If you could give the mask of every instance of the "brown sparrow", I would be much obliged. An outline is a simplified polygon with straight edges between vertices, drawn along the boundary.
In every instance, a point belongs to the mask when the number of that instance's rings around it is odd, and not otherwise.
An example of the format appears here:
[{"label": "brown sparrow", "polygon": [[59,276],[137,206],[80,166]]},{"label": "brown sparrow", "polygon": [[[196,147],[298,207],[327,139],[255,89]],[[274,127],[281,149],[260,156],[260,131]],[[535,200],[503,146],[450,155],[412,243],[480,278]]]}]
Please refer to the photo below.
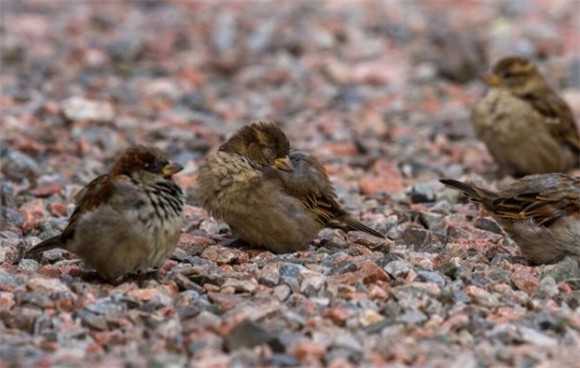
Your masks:
[{"label": "brown sparrow", "polygon": [[180,165],[168,162],[165,154],[155,147],[135,146],[126,150],[119,158],[109,172],[96,178],[80,191],[75,198],[76,207],[65,230],[59,235],[46,240],[36,245],[27,252],[26,256],[30,256],[55,248],[63,248],[78,255],[90,267],[94,268],[102,277],[110,279],[129,273],[145,270],[150,267],[158,267],[171,255],[179,240],[184,200],[181,188],[172,180],[171,176],[183,169]]},{"label": "brown sparrow", "polygon": [[332,187],[321,165],[313,158],[301,153],[290,153],[290,146],[287,137],[276,125],[269,123],[256,123],[242,128],[214,153],[207,157],[207,163],[200,168],[198,179],[198,197],[204,207],[215,217],[228,223],[234,235],[254,246],[265,248],[277,253],[304,250],[322,228],[326,226],[350,230],[361,230],[382,238],[382,235],[350,217],[338,204]]},{"label": "brown sparrow", "polygon": [[571,177],[565,174],[554,173],[552,174],[537,174],[524,177],[514,182],[505,189],[495,192],[473,185],[450,179],[442,179],[442,183],[449,187],[460,191],[473,201],[480,203],[496,220],[521,249],[524,255],[531,261],[536,264],[556,262],[568,256],[580,261],[580,178]]},{"label": "brown sparrow", "polygon": [[500,60],[494,67],[492,73],[483,78],[490,87],[487,95],[477,103],[472,113],[472,121],[476,134],[486,145],[492,156],[501,167],[518,176],[537,173],[561,172],[578,166],[580,158],[580,137],[573,114],[566,102],[551,89],[532,61],[519,57],[510,57]]}]

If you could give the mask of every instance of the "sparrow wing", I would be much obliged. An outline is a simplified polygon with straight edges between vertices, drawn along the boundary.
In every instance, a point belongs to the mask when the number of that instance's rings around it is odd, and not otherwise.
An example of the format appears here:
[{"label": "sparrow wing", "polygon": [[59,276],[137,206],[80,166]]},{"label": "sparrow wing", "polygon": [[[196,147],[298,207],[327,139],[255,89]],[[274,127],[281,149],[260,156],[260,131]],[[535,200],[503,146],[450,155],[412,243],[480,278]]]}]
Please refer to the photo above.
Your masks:
[{"label": "sparrow wing", "polygon": [[[327,225],[331,220],[347,214],[339,205],[332,185],[323,167],[314,157],[298,152],[294,152],[289,155],[294,165],[294,171],[291,173],[282,173],[283,177],[284,188],[288,194],[299,199],[307,209],[313,212],[320,223]],[[296,160],[297,156],[301,159]]]},{"label": "sparrow wing", "polygon": [[546,123],[550,125],[550,131],[553,137],[558,141],[569,146],[575,151],[580,153],[580,135],[572,111],[565,101],[550,89],[542,93],[530,94],[523,97],[533,106],[533,108],[545,117]]},{"label": "sparrow wing", "polygon": [[98,207],[109,200],[115,190],[108,174],[104,174],[96,178],[77,193],[74,198],[76,207],[70,218],[67,226],[61,236],[62,241],[64,242],[73,237],[77,222],[82,215]]},{"label": "sparrow wing", "polygon": [[315,214],[318,221],[324,226],[329,227],[339,228],[347,231],[352,230],[363,231],[378,237],[385,238],[382,234],[372,229],[349,216],[347,212],[343,209],[338,202],[334,189],[322,165],[313,157],[297,151],[290,153],[289,157],[295,167],[293,173],[283,173],[283,182],[287,193],[299,199],[308,210]]},{"label": "sparrow wing", "polygon": [[30,257],[48,250],[59,247],[66,247],[67,242],[74,237],[77,222],[83,214],[97,207],[102,203],[108,200],[112,193],[112,187],[108,179],[108,175],[101,175],[92,181],[77,193],[75,197],[76,208],[70,218],[67,226],[61,234],[45,240],[37,244],[26,252],[26,256]]},{"label": "sparrow wing", "polygon": [[496,216],[500,220],[510,222],[532,220],[535,225],[548,227],[561,218],[568,215],[580,216],[580,179],[563,174],[549,174],[547,175],[532,175],[524,177],[506,189],[496,193],[468,184],[452,180],[441,180],[441,182],[450,187],[461,191],[474,201],[482,203],[486,209]]}]

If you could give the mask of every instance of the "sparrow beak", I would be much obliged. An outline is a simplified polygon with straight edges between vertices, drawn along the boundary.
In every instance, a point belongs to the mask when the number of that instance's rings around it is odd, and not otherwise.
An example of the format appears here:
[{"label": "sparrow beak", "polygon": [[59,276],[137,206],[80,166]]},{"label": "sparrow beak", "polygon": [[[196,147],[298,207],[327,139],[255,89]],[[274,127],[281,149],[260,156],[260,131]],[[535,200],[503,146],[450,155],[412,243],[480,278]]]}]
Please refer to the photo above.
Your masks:
[{"label": "sparrow beak", "polygon": [[501,78],[495,74],[491,73],[492,74],[487,74],[482,76],[481,79],[488,85],[492,87],[495,87],[500,85],[501,83]]},{"label": "sparrow beak", "polygon": [[171,177],[172,175],[177,173],[183,170],[183,166],[180,165],[176,163],[171,163],[167,165],[162,169],[162,173],[164,177]]},{"label": "sparrow beak", "polygon": [[292,164],[288,156],[287,156],[283,158],[276,158],[274,162],[274,166],[278,169],[283,171],[292,172],[294,171]]}]

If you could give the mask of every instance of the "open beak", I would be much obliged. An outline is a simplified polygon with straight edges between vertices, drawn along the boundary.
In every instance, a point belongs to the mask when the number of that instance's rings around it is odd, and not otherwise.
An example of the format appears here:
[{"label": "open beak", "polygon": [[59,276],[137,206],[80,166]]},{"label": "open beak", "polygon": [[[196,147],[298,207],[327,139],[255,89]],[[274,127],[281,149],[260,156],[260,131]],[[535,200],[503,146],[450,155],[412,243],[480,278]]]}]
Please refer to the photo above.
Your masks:
[{"label": "open beak", "polygon": [[495,74],[491,73],[492,74],[487,74],[482,76],[481,79],[488,85],[492,87],[495,87],[500,85],[501,83],[501,78]]},{"label": "open beak", "polygon": [[275,159],[274,164],[275,167],[280,170],[289,172],[293,172],[294,170],[291,162],[288,156],[285,156],[287,157]]},{"label": "open beak", "polygon": [[167,165],[162,169],[162,173],[164,177],[170,177],[175,174],[183,170],[183,166],[180,165],[176,163],[171,163]]}]

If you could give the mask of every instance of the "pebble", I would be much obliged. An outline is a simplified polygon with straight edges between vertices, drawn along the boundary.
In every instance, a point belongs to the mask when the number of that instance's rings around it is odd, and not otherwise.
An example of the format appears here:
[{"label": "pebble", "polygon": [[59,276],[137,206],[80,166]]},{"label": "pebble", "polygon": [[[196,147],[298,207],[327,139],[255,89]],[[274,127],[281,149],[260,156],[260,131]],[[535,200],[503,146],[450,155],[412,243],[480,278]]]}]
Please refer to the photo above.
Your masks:
[{"label": "pebble", "polygon": [[280,281],[280,267],[279,263],[267,263],[260,271],[258,277],[258,282],[261,284],[272,287],[277,285]]},{"label": "pebble", "polygon": [[396,278],[404,278],[413,268],[410,264],[404,261],[400,260],[394,260],[396,261],[389,262],[384,268],[387,273],[392,276]]},{"label": "pebble", "polygon": [[308,296],[312,296],[317,295],[318,291],[325,285],[326,279],[324,276],[316,272],[310,271],[304,271],[299,274],[300,292]]},{"label": "pebble", "polygon": [[68,293],[72,295],[72,293],[69,288],[58,279],[51,279],[45,278],[33,277],[26,283],[31,290],[39,292],[44,292],[53,294],[60,293]]},{"label": "pebble", "polygon": [[30,273],[35,272],[40,268],[40,264],[36,261],[31,259],[27,259],[25,258],[20,261],[18,265],[18,269],[19,271],[30,272]]},{"label": "pebble", "polygon": [[79,97],[72,97],[61,102],[61,110],[66,119],[73,121],[109,122],[112,122],[115,116],[113,108],[111,104],[105,101],[97,101]]},{"label": "pebble", "polygon": [[417,279],[420,281],[432,282],[436,284],[442,289],[445,285],[445,280],[438,272],[428,271],[424,271],[421,270],[417,271]]},{"label": "pebble", "polygon": [[554,297],[559,294],[559,290],[555,280],[550,276],[546,276],[540,280],[538,289],[535,296],[541,299],[549,299]]}]

